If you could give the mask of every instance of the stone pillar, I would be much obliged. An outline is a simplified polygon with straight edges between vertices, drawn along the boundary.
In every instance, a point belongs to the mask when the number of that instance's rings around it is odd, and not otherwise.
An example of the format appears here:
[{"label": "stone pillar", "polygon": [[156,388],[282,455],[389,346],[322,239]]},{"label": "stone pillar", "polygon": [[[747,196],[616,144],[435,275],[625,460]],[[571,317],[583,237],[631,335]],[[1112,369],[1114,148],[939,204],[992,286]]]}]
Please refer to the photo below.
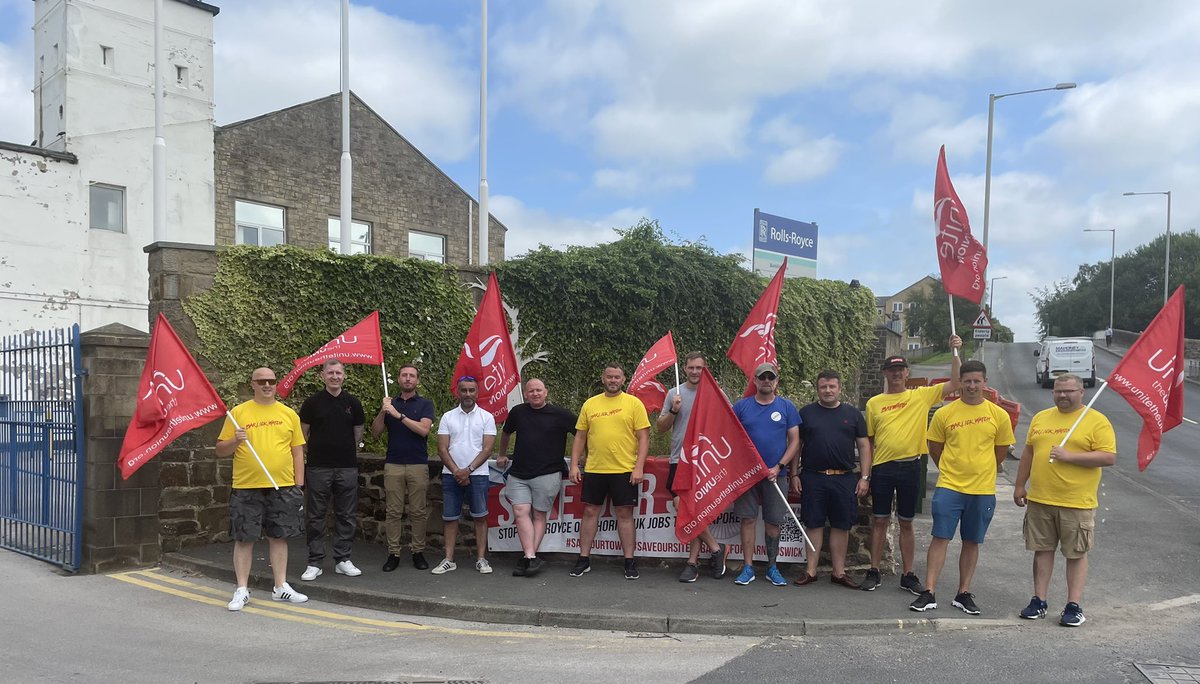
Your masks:
[{"label": "stone pillar", "polygon": [[85,480],[84,487],[82,572],[104,572],[123,567],[154,564],[160,557],[158,510],[159,504],[159,462],[155,459],[147,463],[128,480],[122,480],[117,463],[121,445],[134,409],[137,390],[149,343],[147,334],[118,323],[81,333],[82,366],[87,371],[83,384],[85,433]]},{"label": "stone pillar", "polygon": [[160,242],[154,242],[143,249],[148,255],[149,283],[149,319],[151,326],[159,313],[164,314],[184,344],[197,358],[210,380],[214,379],[210,365],[198,355],[199,341],[195,327],[189,316],[183,310],[182,301],[192,295],[211,289],[218,266],[218,252],[216,247],[209,245]]}]

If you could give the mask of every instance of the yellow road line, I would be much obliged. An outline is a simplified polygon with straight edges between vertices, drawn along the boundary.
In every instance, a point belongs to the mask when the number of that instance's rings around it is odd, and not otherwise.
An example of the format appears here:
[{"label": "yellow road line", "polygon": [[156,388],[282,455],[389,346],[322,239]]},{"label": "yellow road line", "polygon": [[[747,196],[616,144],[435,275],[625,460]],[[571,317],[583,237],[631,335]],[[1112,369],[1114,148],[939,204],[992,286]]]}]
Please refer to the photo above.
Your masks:
[{"label": "yellow road line", "polygon": [[[243,611],[250,612],[315,624],[347,628],[346,622],[368,627],[358,629],[373,633],[379,633],[403,631],[434,631],[447,634],[521,639],[546,638],[546,635],[518,632],[482,630],[432,626],[403,622],[388,621],[349,615],[280,602],[271,604],[271,610],[244,608]],[[198,592],[224,597],[227,592],[166,575],[155,569],[145,570],[136,570],[108,575],[112,578],[211,605],[226,606],[226,600],[212,599],[192,592]],[[279,614],[278,609],[318,619],[296,618]],[[173,589],[162,585],[158,582],[189,588],[191,592]],[[554,635],[558,640],[578,640],[578,636]],[[155,580],[149,582],[136,576]]]}]

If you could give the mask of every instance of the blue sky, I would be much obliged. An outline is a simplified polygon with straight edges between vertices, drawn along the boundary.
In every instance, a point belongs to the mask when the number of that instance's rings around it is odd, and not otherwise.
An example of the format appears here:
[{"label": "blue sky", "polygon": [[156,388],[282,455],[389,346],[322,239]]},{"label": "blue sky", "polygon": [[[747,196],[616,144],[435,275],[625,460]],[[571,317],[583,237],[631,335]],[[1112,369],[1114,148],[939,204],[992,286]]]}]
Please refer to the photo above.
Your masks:
[{"label": "blue sky", "polygon": [[[820,224],[819,277],[861,281],[878,294],[891,294],[934,270],[932,188],[938,146],[946,144],[949,169],[978,236],[981,232],[988,95],[1078,82],[1079,88],[998,100],[994,149],[989,276],[996,276],[995,311],[1024,341],[1036,337],[1030,291],[1074,274],[1079,263],[1108,259],[1109,235],[1081,232],[1084,227],[1117,228],[1118,254],[1153,239],[1166,227],[1164,197],[1121,197],[1124,191],[1173,190],[1172,228],[1195,230],[1200,212],[1189,190],[1200,184],[1200,5],[1192,2],[1026,1],[1004,3],[753,0],[492,0],[489,4],[489,175],[492,214],[507,224],[510,257],[538,244],[594,244],[613,239],[612,227],[627,227],[643,216],[658,219],[670,235],[706,241],[718,251],[750,253],[753,209]],[[480,4],[478,0],[352,3],[352,88],[473,195],[478,189],[478,103]],[[338,3],[333,0],[258,0],[223,3],[215,24],[217,122],[227,123],[333,93],[338,87]],[[0,140],[32,140],[30,0],[0,0]]]}]

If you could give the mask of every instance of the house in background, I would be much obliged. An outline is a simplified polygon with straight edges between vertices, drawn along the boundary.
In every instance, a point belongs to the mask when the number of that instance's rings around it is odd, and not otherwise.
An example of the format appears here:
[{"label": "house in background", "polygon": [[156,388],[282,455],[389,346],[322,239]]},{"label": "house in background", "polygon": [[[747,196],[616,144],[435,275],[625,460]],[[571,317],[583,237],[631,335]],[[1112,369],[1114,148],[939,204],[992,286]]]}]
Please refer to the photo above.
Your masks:
[{"label": "house in background", "polygon": [[890,296],[876,297],[876,305],[880,324],[892,333],[889,344],[897,344],[897,353],[907,356],[919,356],[921,352],[931,345],[919,335],[911,335],[907,329],[907,314],[915,305],[913,301],[918,293],[926,295],[938,284],[932,276],[926,276],[921,279]]}]

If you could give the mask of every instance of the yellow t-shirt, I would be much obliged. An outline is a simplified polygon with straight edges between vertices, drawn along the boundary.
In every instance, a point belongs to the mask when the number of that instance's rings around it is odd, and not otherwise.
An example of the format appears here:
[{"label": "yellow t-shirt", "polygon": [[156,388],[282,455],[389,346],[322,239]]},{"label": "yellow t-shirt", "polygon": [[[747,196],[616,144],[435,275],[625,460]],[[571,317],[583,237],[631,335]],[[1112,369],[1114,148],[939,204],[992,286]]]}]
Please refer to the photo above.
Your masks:
[{"label": "yellow t-shirt", "polygon": [[609,397],[603,394],[590,397],[581,408],[575,429],[588,431],[586,437],[587,459],[584,472],[595,473],[622,473],[631,472],[636,464],[637,456],[637,430],[648,429],[650,425],[645,407],[641,400],[623,392],[615,397]]},{"label": "yellow t-shirt", "polygon": [[1009,415],[997,405],[985,400],[979,405],[966,404],[960,399],[949,403],[936,411],[928,429],[928,441],[944,443],[944,447],[938,464],[939,474],[936,486],[971,495],[994,495],[997,470],[994,447],[1012,445],[1015,441]]},{"label": "yellow t-shirt", "polygon": [[[1027,435],[1027,445],[1032,446],[1032,464],[1027,499],[1042,504],[1071,508],[1092,509],[1097,507],[1097,492],[1101,477],[1101,468],[1081,466],[1057,461],[1050,463],[1049,450],[1060,443],[1082,411],[1083,407],[1067,415],[1054,408],[1043,410],[1034,416]],[[1115,434],[1110,422],[1102,413],[1090,409],[1065,445],[1066,451],[1079,452],[1101,451],[1115,454],[1117,450]]]},{"label": "yellow t-shirt", "polygon": [[[233,408],[231,412],[237,422],[246,432],[249,444],[252,444],[279,487],[291,486],[295,484],[294,464],[291,447],[305,444],[298,415],[289,407],[278,401],[268,405],[261,405],[251,400]],[[270,488],[271,483],[255,459],[246,442],[241,442],[233,455],[233,489]],[[233,438],[235,429],[227,416],[218,440],[223,441]]]},{"label": "yellow t-shirt", "polygon": [[878,394],[867,401],[866,414],[868,435],[874,438],[873,464],[877,465],[899,459],[909,458],[927,453],[926,432],[929,410],[942,400],[944,384],[922,387],[892,394]]}]

